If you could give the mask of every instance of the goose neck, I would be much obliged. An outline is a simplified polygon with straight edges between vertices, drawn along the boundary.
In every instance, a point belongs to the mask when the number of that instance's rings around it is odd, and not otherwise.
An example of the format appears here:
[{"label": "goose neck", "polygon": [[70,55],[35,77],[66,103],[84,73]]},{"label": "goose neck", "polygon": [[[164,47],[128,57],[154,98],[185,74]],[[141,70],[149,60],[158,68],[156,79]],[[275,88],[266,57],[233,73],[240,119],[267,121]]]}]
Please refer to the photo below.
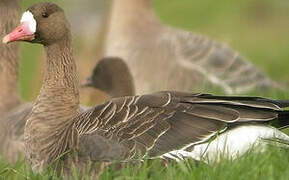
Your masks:
[{"label": "goose neck", "polygon": [[70,38],[68,38],[60,42],[45,46],[46,58],[46,69],[44,75],[44,79],[42,87],[39,95],[37,99],[36,108],[40,109],[44,112],[50,112],[55,113],[59,112],[66,119],[71,117],[75,115],[79,107],[79,102],[78,79],[77,74],[76,65],[73,58],[73,54],[71,45]]},{"label": "goose neck", "polygon": [[31,164],[34,170],[41,170],[42,168],[41,163],[45,165],[53,161],[60,155],[75,146],[74,137],[72,137],[74,132],[70,126],[72,121],[79,115],[79,101],[78,82],[76,72],[76,66],[73,57],[70,37],[60,42],[45,46],[46,58],[46,71],[45,69],[43,84],[38,97],[34,105],[30,116],[26,123],[24,133],[27,159]]},{"label": "goose neck", "polygon": [[123,26],[127,26],[131,24],[145,24],[151,22],[158,22],[158,21],[153,11],[152,4],[151,0],[113,0],[111,9],[110,20],[110,26],[118,26],[122,27]]}]

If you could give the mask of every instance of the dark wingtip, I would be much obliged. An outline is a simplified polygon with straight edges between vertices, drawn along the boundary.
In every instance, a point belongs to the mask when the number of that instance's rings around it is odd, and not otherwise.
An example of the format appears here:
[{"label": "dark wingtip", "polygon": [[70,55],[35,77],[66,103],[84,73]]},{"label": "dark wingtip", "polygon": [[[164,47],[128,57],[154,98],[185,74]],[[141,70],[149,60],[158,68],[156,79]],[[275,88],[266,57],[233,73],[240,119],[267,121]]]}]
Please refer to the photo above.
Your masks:
[{"label": "dark wingtip", "polygon": [[278,112],[278,121],[279,127],[283,129],[289,127],[289,111],[287,110],[283,111]]},{"label": "dark wingtip", "polygon": [[289,100],[279,100],[277,101],[282,109],[283,108],[289,107]]}]

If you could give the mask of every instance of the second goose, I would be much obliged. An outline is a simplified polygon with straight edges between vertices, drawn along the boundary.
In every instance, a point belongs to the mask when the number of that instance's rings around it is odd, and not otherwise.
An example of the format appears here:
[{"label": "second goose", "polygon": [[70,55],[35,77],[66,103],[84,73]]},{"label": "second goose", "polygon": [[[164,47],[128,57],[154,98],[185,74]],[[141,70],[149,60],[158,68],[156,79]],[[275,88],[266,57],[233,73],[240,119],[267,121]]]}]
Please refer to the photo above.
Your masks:
[{"label": "second goose", "polygon": [[278,83],[271,80],[267,75],[262,72],[237,52],[225,45],[214,41],[198,34],[164,25],[155,14],[152,5],[152,0],[112,0],[111,12],[109,21],[105,46],[105,56],[117,56],[123,58],[126,62],[131,70],[135,81],[136,90],[136,94],[147,93],[162,90],[184,90],[189,91],[201,89],[206,81],[211,84],[221,88],[226,93],[231,94],[242,93],[258,89],[262,91],[279,87]]}]

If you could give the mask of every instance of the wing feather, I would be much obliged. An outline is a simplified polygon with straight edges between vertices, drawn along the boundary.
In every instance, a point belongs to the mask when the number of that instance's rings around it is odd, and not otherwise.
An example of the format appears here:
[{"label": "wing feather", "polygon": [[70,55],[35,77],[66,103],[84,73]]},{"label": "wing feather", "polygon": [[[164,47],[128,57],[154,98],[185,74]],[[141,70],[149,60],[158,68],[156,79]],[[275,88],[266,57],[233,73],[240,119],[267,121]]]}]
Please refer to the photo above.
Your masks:
[{"label": "wing feather", "polygon": [[[175,28],[167,27],[166,31],[163,35],[164,42],[169,35],[169,40],[174,42],[175,49],[178,59],[179,65],[183,67],[200,73],[208,80],[212,83],[222,87],[227,93],[242,92],[259,88],[267,89],[278,88],[282,89],[280,85],[273,81],[245,58],[229,47],[223,44],[213,41],[206,37],[201,35],[183,31]],[[170,34],[174,34],[174,36],[170,36]]]},{"label": "wing feather", "polygon": [[[234,97],[214,96],[207,94],[193,94],[189,93],[164,91],[148,95],[118,98],[112,100],[81,114],[81,116],[87,119],[80,118],[74,122],[80,137],[85,137],[89,139],[91,135],[102,142],[104,138],[109,139],[110,145],[107,147],[112,148],[113,144],[120,148],[118,158],[134,158],[138,155],[144,155],[157,156],[175,150],[184,148],[199,143],[206,141],[217,133],[224,130],[228,125],[236,123],[244,123],[260,121],[264,122],[278,118],[278,113],[281,109],[280,104],[285,104],[288,102],[283,102],[255,97]],[[99,146],[96,140],[92,141],[96,144],[86,144],[79,140],[80,146]],[[99,157],[93,157],[94,160]]]}]

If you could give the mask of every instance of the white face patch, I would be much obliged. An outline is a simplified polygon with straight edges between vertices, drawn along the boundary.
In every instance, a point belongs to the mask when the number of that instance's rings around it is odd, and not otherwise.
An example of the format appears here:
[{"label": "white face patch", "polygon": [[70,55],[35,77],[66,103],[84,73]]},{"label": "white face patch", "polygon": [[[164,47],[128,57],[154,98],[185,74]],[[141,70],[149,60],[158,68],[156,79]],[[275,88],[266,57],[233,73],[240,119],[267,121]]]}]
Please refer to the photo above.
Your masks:
[{"label": "white face patch", "polygon": [[27,11],[23,13],[22,17],[20,22],[23,23],[23,22],[27,22],[29,24],[29,28],[32,33],[35,33],[36,31],[36,19],[35,21],[33,14],[29,11]]}]

